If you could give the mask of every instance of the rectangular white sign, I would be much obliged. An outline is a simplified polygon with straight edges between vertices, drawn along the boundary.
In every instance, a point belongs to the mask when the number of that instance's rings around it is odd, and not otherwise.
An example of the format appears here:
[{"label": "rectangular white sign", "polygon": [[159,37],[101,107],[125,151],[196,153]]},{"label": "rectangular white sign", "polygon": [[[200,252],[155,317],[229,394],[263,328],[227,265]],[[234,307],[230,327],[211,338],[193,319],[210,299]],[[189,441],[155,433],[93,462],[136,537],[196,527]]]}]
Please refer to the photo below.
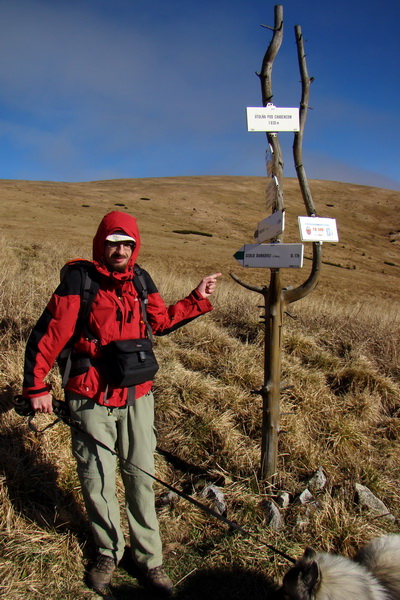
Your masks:
[{"label": "rectangular white sign", "polygon": [[247,129],[251,132],[268,132],[291,131],[299,131],[299,108],[280,108],[273,106],[268,106],[266,107],[247,107]]},{"label": "rectangular white sign", "polygon": [[285,212],[281,210],[275,212],[270,216],[258,223],[256,232],[255,232],[254,236],[257,241],[261,243],[265,241],[270,240],[275,237],[279,235],[284,232],[285,226]]},{"label": "rectangular white sign", "polygon": [[303,265],[303,260],[304,248],[303,244],[293,244],[273,243],[271,244],[247,244],[243,246],[234,254],[234,258],[244,267],[265,268],[277,269],[278,268],[301,268]]},{"label": "rectangular white sign", "polygon": [[299,228],[301,241],[308,241],[313,242],[317,241],[326,242],[337,242],[339,241],[336,223],[336,220],[332,218],[308,217],[298,217]]}]

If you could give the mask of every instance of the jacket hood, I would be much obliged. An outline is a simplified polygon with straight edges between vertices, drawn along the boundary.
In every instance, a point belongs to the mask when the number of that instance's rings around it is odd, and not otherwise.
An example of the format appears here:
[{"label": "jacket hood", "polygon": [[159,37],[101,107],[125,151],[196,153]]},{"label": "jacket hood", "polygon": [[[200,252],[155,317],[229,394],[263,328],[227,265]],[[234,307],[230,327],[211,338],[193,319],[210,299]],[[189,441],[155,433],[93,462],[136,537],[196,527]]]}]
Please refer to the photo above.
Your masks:
[{"label": "jacket hood", "polygon": [[135,264],[141,245],[139,232],[136,219],[128,214],[117,211],[112,211],[104,216],[93,239],[93,260],[100,264],[104,264],[104,246],[107,236],[118,231],[122,231],[129,236],[135,239],[136,245],[133,251],[129,262],[128,269],[131,270]]}]

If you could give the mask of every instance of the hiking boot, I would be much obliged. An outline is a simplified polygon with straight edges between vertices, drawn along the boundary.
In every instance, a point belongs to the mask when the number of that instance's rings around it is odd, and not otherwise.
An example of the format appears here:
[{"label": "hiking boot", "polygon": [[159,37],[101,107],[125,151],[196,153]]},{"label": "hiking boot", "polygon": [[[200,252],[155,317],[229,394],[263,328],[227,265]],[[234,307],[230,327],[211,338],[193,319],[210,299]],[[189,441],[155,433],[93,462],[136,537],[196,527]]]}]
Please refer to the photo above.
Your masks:
[{"label": "hiking boot", "polygon": [[165,572],[162,566],[160,566],[153,568],[145,570],[141,570],[141,575],[139,579],[142,584],[153,591],[165,597],[167,596],[171,596],[174,588],[172,582],[168,576]]},{"label": "hiking boot", "polygon": [[98,554],[95,561],[88,574],[88,582],[89,586],[95,590],[102,590],[107,587],[110,582],[111,582],[112,576],[116,568],[116,563],[114,559],[106,555]]}]

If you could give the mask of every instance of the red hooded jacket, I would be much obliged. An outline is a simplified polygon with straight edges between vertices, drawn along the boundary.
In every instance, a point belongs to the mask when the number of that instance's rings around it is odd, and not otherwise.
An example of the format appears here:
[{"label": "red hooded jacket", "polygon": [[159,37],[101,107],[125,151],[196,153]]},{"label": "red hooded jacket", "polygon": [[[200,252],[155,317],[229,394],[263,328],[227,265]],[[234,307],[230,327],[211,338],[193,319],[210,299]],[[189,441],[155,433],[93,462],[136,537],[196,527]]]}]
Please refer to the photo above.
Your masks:
[{"label": "red hooded jacket", "polygon": [[[140,237],[135,217],[114,210],[102,219],[93,241],[93,263],[100,277],[100,288],[92,303],[87,326],[91,334],[90,338],[81,336],[74,345],[74,354],[95,359],[101,357],[101,347],[114,340],[142,338],[146,336],[146,327],[141,314],[141,303],[133,283],[133,270],[140,248]],[[28,339],[25,356],[23,395],[32,398],[47,394],[50,388],[44,381],[59,354],[74,333],[81,302],[81,274],[72,268],[59,285]],[[212,304],[195,290],[185,298],[167,308],[149,274],[142,269],[148,293],[147,315],[153,334],[163,335],[174,330],[200,315],[212,310]],[[119,408],[127,403],[128,388],[109,388],[105,397],[106,384],[96,366],[92,365],[80,374],[72,373],[65,389],[93,399],[100,404]],[[136,244],[125,272],[110,272],[104,264],[104,244],[107,236],[116,231],[123,231],[135,240]],[[136,386],[135,398],[143,396],[152,388],[152,381]]]}]

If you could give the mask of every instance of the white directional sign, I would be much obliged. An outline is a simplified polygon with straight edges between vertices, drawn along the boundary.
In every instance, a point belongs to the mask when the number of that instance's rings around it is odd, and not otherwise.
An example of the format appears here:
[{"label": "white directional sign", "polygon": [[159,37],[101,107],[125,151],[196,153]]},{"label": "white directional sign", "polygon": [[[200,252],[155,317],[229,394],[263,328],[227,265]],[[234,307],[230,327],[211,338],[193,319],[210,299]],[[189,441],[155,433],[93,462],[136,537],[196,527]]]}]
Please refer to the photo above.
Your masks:
[{"label": "white directional sign", "polygon": [[247,107],[246,111],[247,115],[247,129],[251,132],[268,132],[291,131],[299,131],[299,108],[277,108],[271,104],[266,107]]},{"label": "white directional sign", "polygon": [[271,239],[279,235],[284,232],[285,226],[285,212],[281,210],[275,212],[269,217],[258,223],[256,231],[254,235],[255,239],[260,243]]},{"label": "white directional sign", "polygon": [[243,246],[234,254],[234,258],[244,267],[265,268],[277,269],[278,268],[301,268],[303,265],[303,258],[304,248],[303,244],[294,244],[272,243],[270,244],[247,244]]},{"label": "white directional sign", "polygon": [[326,242],[337,242],[339,241],[336,223],[336,220],[332,218],[306,217],[298,217],[300,236],[302,241],[309,241],[313,242],[317,241]]}]

